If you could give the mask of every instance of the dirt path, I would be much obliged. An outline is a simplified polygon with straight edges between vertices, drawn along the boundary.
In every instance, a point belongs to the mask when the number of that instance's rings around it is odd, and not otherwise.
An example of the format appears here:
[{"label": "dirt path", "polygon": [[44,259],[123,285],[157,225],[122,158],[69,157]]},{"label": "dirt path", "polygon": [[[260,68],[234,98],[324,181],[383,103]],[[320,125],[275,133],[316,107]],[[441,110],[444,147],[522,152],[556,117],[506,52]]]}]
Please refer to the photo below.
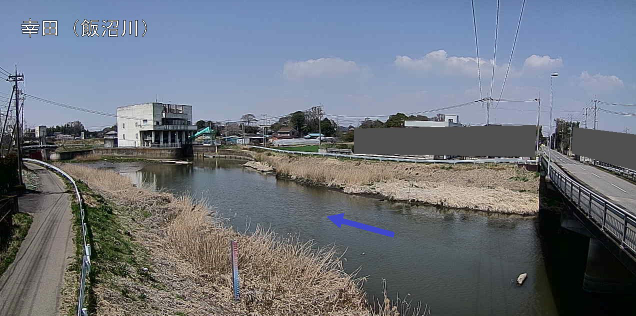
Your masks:
[{"label": "dirt path", "polygon": [[20,211],[29,213],[33,215],[33,222],[26,237],[21,246],[15,260],[0,279],[0,315],[56,315],[59,304],[60,291],[63,284],[63,275],[68,263],[68,258],[73,255],[72,228],[71,230],[72,216],[69,195],[66,191],[65,185],[58,176],[43,168],[27,164],[28,168],[34,170],[39,176],[41,185],[38,193],[29,193],[19,199]]}]

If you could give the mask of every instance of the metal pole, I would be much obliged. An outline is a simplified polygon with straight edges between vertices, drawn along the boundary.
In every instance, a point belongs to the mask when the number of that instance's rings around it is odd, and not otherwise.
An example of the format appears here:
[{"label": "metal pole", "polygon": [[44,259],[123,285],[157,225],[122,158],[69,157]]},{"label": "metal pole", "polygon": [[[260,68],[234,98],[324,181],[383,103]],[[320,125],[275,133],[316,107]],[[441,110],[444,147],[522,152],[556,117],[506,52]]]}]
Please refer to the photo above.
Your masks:
[{"label": "metal pole", "polygon": [[537,134],[536,145],[536,149],[537,153],[539,151],[540,135],[540,120],[541,106],[541,102],[540,97],[537,99],[536,99],[538,102],[538,107],[537,126]]},{"label": "metal pole", "polygon": [[17,157],[18,166],[19,180],[19,184],[23,186],[22,169],[21,145],[20,129],[21,130],[20,124],[19,101],[20,97],[19,95],[18,82],[19,80],[17,70],[16,71],[14,81],[15,100],[16,114],[16,135]]},{"label": "metal pole", "polygon": [[550,80],[550,122],[549,126],[550,126],[549,138],[549,142],[548,161],[549,159],[548,168],[548,174],[550,171],[551,160],[552,142],[552,117],[553,103],[553,99],[552,78],[553,78],[551,75]]},{"label": "metal pole", "polygon": [[487,124],[485,125],[489,125],[490,111],[491,99],[489,96],[487,103],[486,108],[487,106]]},{"label": "metal pole", "polygon": [[594,130],[598,129],[597,128],[597,104],[598,100],[594,100]]},{"label": "metal pole", "polygon": [[321,131],[321,123],[322,109],[321,104],[318,108],[318,120],[319,134],[318,139],[319,137],[319,146],[318,151],[320,151],[321,141],[322,136]]},{"label": "metal pole", "polygon": [[572,153],[572,146],[573,128],[573,118],[571,113],[570,115],[570,126],[569,131],[570,135],[568,146],[570,156]]}]

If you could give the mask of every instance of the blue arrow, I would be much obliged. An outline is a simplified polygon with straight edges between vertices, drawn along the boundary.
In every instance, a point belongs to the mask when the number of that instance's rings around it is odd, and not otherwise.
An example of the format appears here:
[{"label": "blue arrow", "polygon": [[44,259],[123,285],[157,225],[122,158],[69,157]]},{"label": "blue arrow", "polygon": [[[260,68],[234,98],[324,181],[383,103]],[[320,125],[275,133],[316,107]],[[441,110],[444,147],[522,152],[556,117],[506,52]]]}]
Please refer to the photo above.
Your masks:
[{"label": "blue arrow", "polygon": [[395,233],[392,231],[386,230],[347,219],[344,218],[344,213],[340,213],[340,214],[328,216],[329,219],[340,228],[343,224],[360,229],[387,236],[390,237],[394,237]]}]

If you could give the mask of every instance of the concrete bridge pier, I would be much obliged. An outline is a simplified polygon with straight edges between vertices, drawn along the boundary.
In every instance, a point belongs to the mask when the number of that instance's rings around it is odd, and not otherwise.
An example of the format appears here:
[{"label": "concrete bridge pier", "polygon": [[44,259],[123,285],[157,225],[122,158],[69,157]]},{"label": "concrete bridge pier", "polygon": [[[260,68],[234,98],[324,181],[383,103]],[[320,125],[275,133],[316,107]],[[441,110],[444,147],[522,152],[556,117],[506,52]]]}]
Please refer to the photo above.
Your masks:
[{"label": "concrete bridge pier", "polygon": [[583,283],[583,290],[593,293],[618,294],[623,294],[636,293],[636,278],[598,239],[592,237],[589,241],[588,255],[585,273]]}]

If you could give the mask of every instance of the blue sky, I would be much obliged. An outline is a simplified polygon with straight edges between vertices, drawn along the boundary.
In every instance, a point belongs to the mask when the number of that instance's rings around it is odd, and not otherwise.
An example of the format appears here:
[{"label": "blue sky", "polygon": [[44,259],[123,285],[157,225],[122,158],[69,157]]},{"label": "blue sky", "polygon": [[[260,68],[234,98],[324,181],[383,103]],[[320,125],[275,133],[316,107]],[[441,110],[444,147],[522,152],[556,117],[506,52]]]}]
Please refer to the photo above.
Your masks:
[{"label": "blue sky", "polygon": [[[260,1],[186,2],[82,1],[74,2],[34,1],[8,2],[3,5],[4,18],[0,20],[3,48],[0,52],[0,67],[13,71],[15,65],[26,76],[26,93],[67,104],[113,113],[118,106],[155,100],[194,105],[194,119],[237,119],[244,113],[275,116],[322,103],[328,114],[360,116],[423,111],[479,99],[471,5],[469,0],[457,1],[304,1],[272,2]],[[636,104],[636,1],[545,1],[527,0],[518,41],[503,97],[509,99],[534,99],[540,94],[543,101],[542,125],[548,125],[549,73],[557,70],[561,75],[554,80],[554,117],[582,119],[582,110],[593,97],[611,102]],[[25,116],[28,125],[54,125],[77,119],[92,129],[113,124],[115,119],[61,108],[27,98]],[[475,0],[480,49],[483,95],[488,96],[492,69],[496,0]],[[507,65],[522,1],[501,1],[500,26],[493,95],[498,98]],[[146,20],[149,30],[145,37],[75,37],[72,23],[82,19],[119,20],[120,34],[123,20]],[[491,121],[498,123],[536,124],[536,103],[502,103],[491,112]],[[30,18],[40,22],[44,19],[58,20],[58,37],[21,35],[20,24]],[[624,117],[599,112],[599,129],[636,133],[636,117]],[[462,123],[485,124],[485,110],[478,104],[447,111],[459,115]],[[620,112],[636,112],[636,107],[602,106]],[[3,84],[0,94],[10,95],[10,84]],[[354,119],[341,118],[341,125]]]}]

